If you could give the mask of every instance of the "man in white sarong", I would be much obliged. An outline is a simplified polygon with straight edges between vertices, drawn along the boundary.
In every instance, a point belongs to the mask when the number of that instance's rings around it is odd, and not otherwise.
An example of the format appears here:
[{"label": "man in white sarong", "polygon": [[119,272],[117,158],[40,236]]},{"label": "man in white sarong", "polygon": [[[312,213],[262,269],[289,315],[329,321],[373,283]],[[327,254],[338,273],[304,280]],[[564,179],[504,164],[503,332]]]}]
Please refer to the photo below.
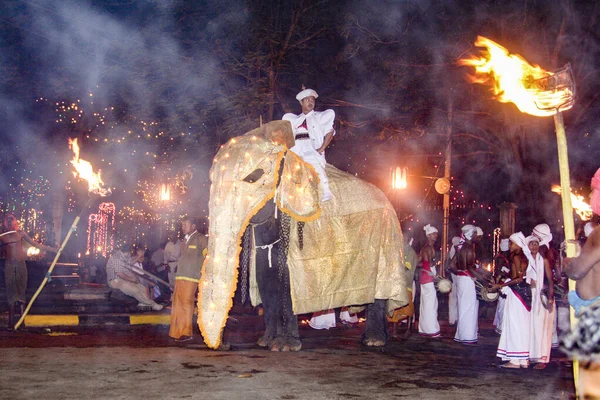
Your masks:
[{"label": "man in white sarong", "polygon": [[544,284],[544,276],[551,274],[549,262],[539,254],[539,248],[540,244],[537,236],[532,235],[526,238],[527,244],[533,259],[533,266],[535,278],[532,284],[532,299],[530,331],[530,353],[529,357],[530,361],[539,363],[533,369],[544,369],[549,361],[552,343],[553,322],[555,314],[553,285],[551,279],[548,291],[548,310],[542,303],[541,298],[541,294]]},{"label": "man in white sarong", "polygon": [[458,318],[456,331],[454,341],[468,345],[473,345],[477,343],[478,339],[478,319],[479,303],[477,296],[474,280],[475,276],[475,254],[472,241],[477,229],[471,225],[462,228],[465,241],[458,252],[456,257],[456,261],[453,265],[456,277],[456,284],[458,304]]},{"label": "man in white sarong", "polygon": [[[456,275],[451,270],[449,271],[452,282],[452,288],[449,294],[449,301],[448,305],[449,309],[449,326],[455,326],[457,322],[458,316],[457,296],[456,281]],[[456,236],[452,238],[452,246],[448,254],[448,264],[449,264],[455,261],[454,258],[457,252],[460,248],[464,242],[464,236],[463,238]]]},{"label": "man in white sarong", "polygon": [[502,326],[502,330],[496,356],[507,362],[499,366],[503,368],[528,368],[529,362],[530,322],[531,298],[531,290],[529,286],[533,276],[532,258],[523,234],[519,232],[510,236],[511,278],[504,283],[492,285],[494,290],[500,290],[506,297]]},{"label": "man in white sarong", "polygon": [[421,249],[420,256],[422,263],[420,278],[420,302],[418,330],[420,335],[431,337],[441,337],[440,326],[438,320],[438,304],[437,293],[434,282],[434,279],[437,274],[436,266],[437,260],[434,245],[438,237],[438,230],[429,224],[423,228],[427,237],[427,244]]},{"label": "man in white sarong", "polygon": [[282,119],[290,122],[295,136],[295,145],[290,149],[313,167],[319,176],[322,192],[322,197],[321,201],[329,201],[332,197],[325,169],[326,162],[325,155],[325,150],[335,135],[335,131],[333,126],[335,118],[335,112],[331,109],[321,112],[314,110],[316,98],[318,98],[317,92],[311,89],[305,89],[298,93],[296,99],[300,102],[302,109],[302,113],[298,115],[291,113],[285,114]]},{"label": "man in white sarong", "polygon": [[[496,271],[495,272],[495,279],[497,283],[503,283],[510,279],[510,263],[508,258],[510,257],[509,251],[510,245],[510,241],[507,237],[500,240],[500,252],[496,255],[495,260]],[[493,324],[495,327],[495,332],[500,335],[502,331],[502,324],[504,312],[504,308],[506,299],[503,295],[498,298]]]}]

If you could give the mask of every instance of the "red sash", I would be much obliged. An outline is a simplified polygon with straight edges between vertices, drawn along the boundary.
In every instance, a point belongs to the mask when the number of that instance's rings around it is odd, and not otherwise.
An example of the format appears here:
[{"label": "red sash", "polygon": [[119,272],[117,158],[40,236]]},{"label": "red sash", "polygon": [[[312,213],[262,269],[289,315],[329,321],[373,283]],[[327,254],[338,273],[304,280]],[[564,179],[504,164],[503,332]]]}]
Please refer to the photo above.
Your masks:
[{"label": "red sash", "polygon": [[422,262],[422,266],[419,280],[420,284],[425,284],[434,282],[434,277],[428,274],[432,272],[430,266],[429,261],[424,261]]}]

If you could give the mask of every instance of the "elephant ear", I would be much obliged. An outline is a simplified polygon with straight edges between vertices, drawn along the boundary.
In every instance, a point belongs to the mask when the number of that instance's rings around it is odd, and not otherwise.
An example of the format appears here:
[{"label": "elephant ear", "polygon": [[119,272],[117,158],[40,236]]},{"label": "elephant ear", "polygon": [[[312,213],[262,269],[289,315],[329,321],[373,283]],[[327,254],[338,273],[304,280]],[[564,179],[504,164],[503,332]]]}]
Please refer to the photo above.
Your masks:
[{"label": "elephant ear", "polygon": [[276,120],[264,124],[260,127],[246,133],[245,135],[256,136],[260,136],[268,139],[277,144],[286,146],[288,149],[293,147],[296,144],[290,121]]},{"label": "elephant ear", "polygon": [[321,216],[321,209],[319,205],[319,179],[317,174],[313,167],[304,161],[295,153],[288,151],[285,158],[280,180],[275,196],[276,203],[279,208],[297,221],[309,222],[315,220]]}]

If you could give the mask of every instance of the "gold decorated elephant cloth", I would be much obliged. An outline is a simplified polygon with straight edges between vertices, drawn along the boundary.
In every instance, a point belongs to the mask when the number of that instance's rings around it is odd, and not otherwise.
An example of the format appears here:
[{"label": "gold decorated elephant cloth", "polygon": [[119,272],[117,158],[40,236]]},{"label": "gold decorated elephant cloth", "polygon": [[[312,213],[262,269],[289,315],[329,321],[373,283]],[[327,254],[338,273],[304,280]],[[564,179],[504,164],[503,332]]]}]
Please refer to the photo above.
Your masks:
[{"label": "gold decorated elephant cloth", "polygon": [[292,220],[288,258],[291,292],[294,313],[299,314],[339,307],[372,303],[376,299],[388,299],[388,313],[408,303],[402,252],[402,233],[395,211],[386,197],[378,188],[356,177],[327,164],[326,168],[333,199],[321,204],[322,212],[320,218],[306,223],[303,230],[304,244],[301,251],[298,238],[297,221]]}]

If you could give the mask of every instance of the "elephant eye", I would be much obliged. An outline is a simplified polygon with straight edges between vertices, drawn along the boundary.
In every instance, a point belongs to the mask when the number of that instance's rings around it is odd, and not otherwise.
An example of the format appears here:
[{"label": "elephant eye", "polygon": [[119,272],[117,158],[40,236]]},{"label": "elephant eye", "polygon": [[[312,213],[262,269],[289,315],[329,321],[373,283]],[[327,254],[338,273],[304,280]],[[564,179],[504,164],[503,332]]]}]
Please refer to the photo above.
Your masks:
[{"label": "elephant eye", "polygon": [[243,180],[244,181],[249,183],[253,183],[257,181],[262,177],[264,173],[263,169],[256,169],[245,177]]}]

